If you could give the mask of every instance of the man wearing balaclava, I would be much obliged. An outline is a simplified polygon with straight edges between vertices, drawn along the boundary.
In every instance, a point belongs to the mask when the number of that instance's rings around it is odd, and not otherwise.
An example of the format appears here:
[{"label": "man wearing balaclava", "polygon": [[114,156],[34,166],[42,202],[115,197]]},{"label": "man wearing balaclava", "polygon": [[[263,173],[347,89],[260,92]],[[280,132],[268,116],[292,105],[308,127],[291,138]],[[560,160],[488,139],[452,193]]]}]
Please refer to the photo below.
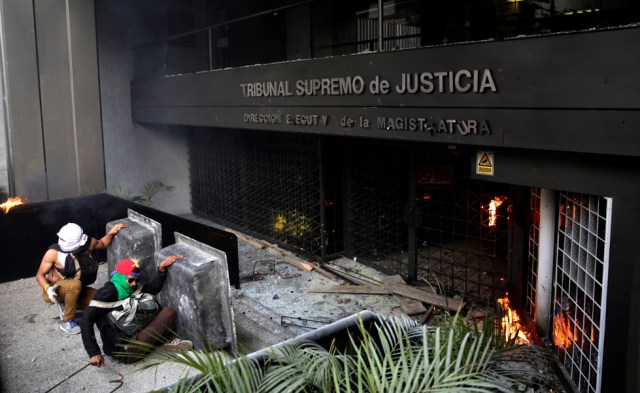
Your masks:
[{"label": "man wearing balaclava", "polygon": [[[123,301],[133,301],[144,290],[145,294],[155,295],[162,290],[168,269],[177,261],[184,258],[180,255],[170,255],[160,262],[155,272],[148,277],[143,277],[137,262],[131,259],[124,259],[118,262],[110,280],[106,282],[102,288],[98,289],[86,312],[82,317],[80,322],[84,347],[89,357],[89,363],[94,366],[101,367],[105,361],[102,352],[120,362],[129,363],[137,362],[147,355],[154,346],[164,342],[163,347],[165,351],[188,351],[194,346],[191,341],[178,338],[168,339],[173,336],[172,329],[177,317],[177,310],[167,307],[161,307],[149,313],[148,319],[142,318],[136,313],[132,321],[133,326],[131,330],[125,329],[110,320],[110,313],[123,310]],[[98,329],[102,343],[102,350],[97,340],[94,327]],[[136,309],[150,309],[138,305]]]},{"label": "man wearing balaclava", "polygon": [[60,311],[61,324],[60,329],[69,334],[80,334],[80,328],[75,318],[76,310],[80,304],[81,309],[86,308],[96,289],[89,287],[83,287],[80,279],[64,276],[65,261],[68,254],[72,252],[76,253],[84,249],[90,252],[96,249],[105,249],[111,242],[113,238],[127,224],[116,224],[105,236],[98,240],[85,234],[80,226],[74,223],[68,223],[61,228],[57,234],[58,242],[47,250],[42,260],[35,279],[42,288],[42,299],[49,304],[57,304]]}]

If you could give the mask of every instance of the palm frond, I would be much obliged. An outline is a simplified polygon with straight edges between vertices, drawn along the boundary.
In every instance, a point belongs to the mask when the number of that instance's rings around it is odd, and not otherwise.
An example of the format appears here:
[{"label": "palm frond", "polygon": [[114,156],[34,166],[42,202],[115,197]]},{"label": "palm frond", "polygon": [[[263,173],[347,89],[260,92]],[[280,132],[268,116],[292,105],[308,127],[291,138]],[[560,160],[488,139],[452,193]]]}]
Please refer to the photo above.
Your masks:
[{"label": "palm frond", "polygon": [[[270,348],[259,362],[244,356],[231,360],[210,348],[201,352],[165,354],[164,360],[186,365],[202,372],[202,377],[190,384],[180,384],[180,391],[255,392],[374,392],[408,393],[418,391],[441,392],[461,391],[470,392],[512,392],[510,384],[527,377],[526,371],[504,366],[506,359],[513,355],[516,347],[504,343],[503,337],[490,320],[484,321],[482,326],[458,312],[454,314],[446,313],[436,326],[420,325],[410,320],[382,319],[368,326],[358,316],[357,329],[349,333],[349,346],[336,349],[334,341],[328,350],[314,342],[301,342],[294,345],[282,345]],[[499,344],[496,336],[503,340]],[[524,357],[528,350],[522,350]]]}]

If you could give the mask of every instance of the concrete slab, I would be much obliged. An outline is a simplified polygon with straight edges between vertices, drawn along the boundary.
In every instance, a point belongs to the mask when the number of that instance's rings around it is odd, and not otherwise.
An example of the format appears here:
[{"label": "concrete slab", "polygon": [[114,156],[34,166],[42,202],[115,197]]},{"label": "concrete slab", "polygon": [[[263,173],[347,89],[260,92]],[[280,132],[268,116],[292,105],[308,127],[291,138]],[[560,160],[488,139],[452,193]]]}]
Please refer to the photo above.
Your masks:
[{"label": "concrete slab", "polygon": [[161,224],[130,209],[126,209],[129,217],[112,221],[106,224],[106,233],[117,224],[122,223],[129,225],[119,231],[118,236],[115,236],[107,250],[107,256],[108,274],[114,271],[117,262],[123,259],[133,259],[138,262],[144,274],[151,274],[155,268],[154,255],[161,247],[162,231]]},{"label": "concrete slab", "polygon": [[209,348],[220,349],[230,347],[232,354],[237,352],[237,344],[233,314],[230,297],[230,286],[226,255],[221,251],[176,232],[175,237],[175,243],[158,251],[155,256],[156,267],[166,258],[172,255],[181,255],[185,257],[175,263],[168,270],[163,290],[158,294],[158,300],[163,306],[175,308],[178,315],[176,330],[181,337],[192,340],[196,348]]}]

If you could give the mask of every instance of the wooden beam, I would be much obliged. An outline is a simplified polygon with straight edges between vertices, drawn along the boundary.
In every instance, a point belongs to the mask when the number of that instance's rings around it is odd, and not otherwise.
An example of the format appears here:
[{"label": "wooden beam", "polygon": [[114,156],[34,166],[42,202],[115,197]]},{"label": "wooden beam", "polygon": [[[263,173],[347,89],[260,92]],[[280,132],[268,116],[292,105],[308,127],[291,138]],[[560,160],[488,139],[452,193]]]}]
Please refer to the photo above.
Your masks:
[{"label": "wooden beam", "polygon": [[347,279],[357,284],[362,285],[375,285],[379,286],[379,283],[372,280],[367,277],[361,275],[356,272],[336,266],[332,264],[324,264],[323,267],[327,270],[331,271],[336,274],[342,276]]},{"label": "wooden beam", "polygon": [[408,315],[414,315],[423,313],[427,311],[422,302],[413,299],[401,298],[399,302],[403,312]]},{"label": "wooden beam", "polygon": [[406,283],[403,278],[399,275],[394,275],[390,276],[387,276],[382,278],[382,282],[384,286],[402,285],[406,285]]},{"label": "wooden beam", "polygon": [[464,306],[464,302],[459,300],[440,295],[434,294],[406,285],[396,285],[388,289],[392,292],[392,293],[429,304],[447,308],[456,311]]},{"label": "wooden beam", "polygon": [[308,292],[340,293],[363,294],[395,294],[419,301],[425,303],[447,308],[455,311],[464,306],[463,301],[431,293],[403,284],[384,287],[371,286],[367,285],[323,285],[311,284],[308,288]]},{"label": "wooden beam", "polygon": [[425,303],[448,308],[452,310],[456,311],[464,305],[462,301],[432,293],[428,291],[423,290],[416,287],[407,285],[400,275],[395,275],[393,276],[388,276],[383,278],[383,283],[386,288],[394,294],[399,295]]},{"label": "wooden beam", "polygon": [[389,295],[392,293],[383,287],[366,285],[330,285],[310,284],[308,288],[308,292],[323,293],[332,293],[355,294],[368,294]]},{"label": "wooden beam", "polygon": [[287,263],[304,270],[309,271],[315,270],[313,266],[294,257],[290,256],[282,256],[282,260]]},{"label": "wooden beam", "polygon": [[422,318],[420,322],[421,326],[422,325],[426,324],[429,320],[431,316],[435,310],[436,307],[432,305],[431,305],[428,310]]}]

